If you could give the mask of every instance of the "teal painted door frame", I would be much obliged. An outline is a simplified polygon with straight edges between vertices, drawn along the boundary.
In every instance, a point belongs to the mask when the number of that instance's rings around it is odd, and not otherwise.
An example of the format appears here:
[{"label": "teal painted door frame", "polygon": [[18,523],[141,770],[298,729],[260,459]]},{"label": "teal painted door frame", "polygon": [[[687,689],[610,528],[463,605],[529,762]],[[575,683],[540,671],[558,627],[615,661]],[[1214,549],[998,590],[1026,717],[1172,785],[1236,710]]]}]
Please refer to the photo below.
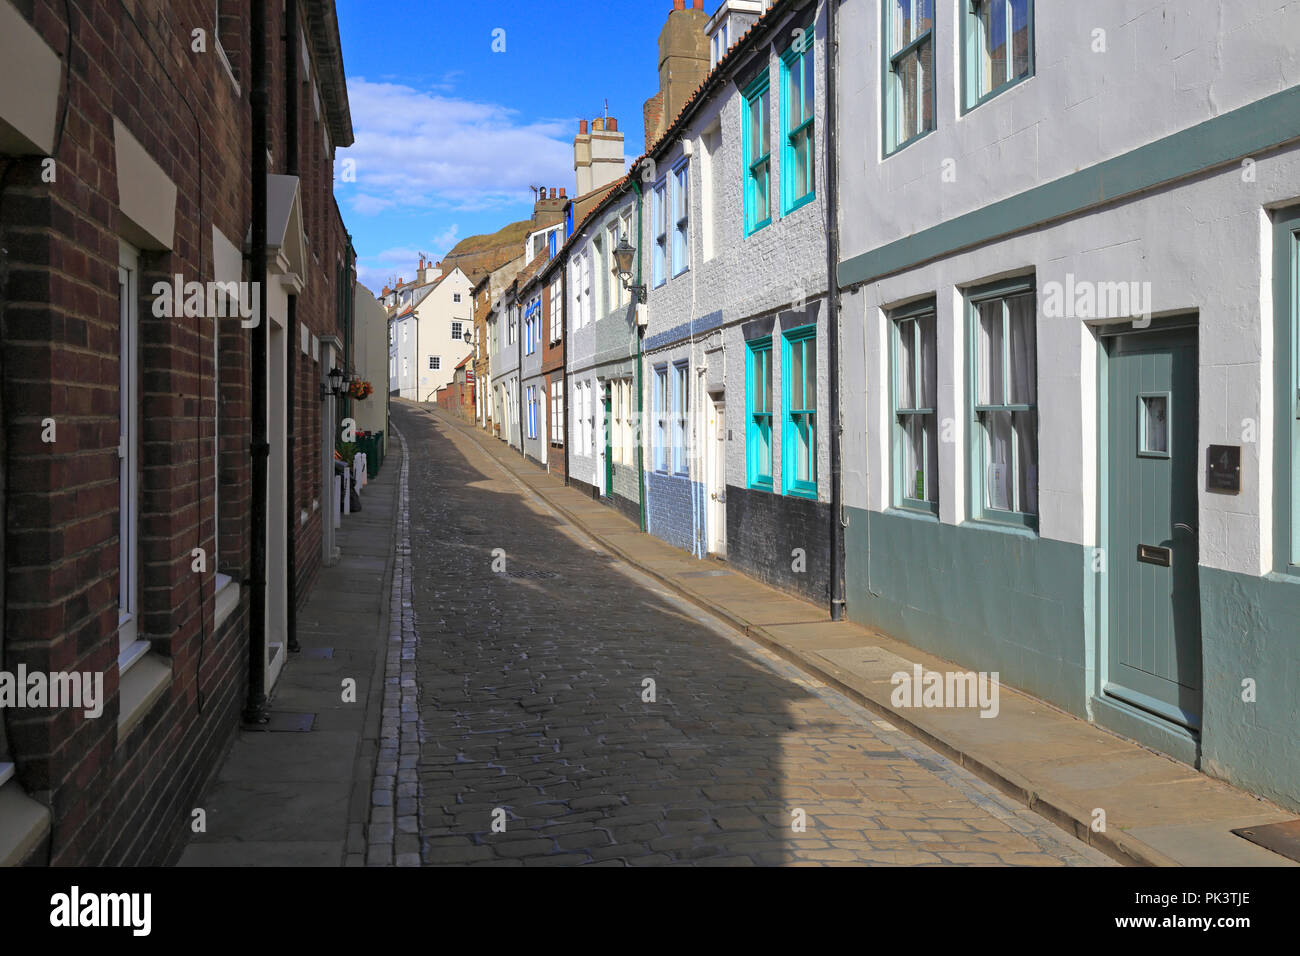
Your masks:
[{"label": "teal painted door frame", "polygon": [[1193,731],[1199,731],[1202,687],[1199,570],[1197,539],[1199,454],[1197,328],[1184,320],[1180,325],[1105,335],[1099,384],[1099,525],[1103,574],[1098,615],[1102,694]]}]

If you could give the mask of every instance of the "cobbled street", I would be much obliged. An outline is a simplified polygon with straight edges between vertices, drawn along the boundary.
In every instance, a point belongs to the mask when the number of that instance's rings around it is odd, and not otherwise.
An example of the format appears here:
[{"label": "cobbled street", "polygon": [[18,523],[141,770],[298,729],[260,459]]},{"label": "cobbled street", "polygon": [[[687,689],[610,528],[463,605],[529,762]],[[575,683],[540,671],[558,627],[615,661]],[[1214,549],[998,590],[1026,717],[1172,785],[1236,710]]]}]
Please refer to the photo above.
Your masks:
[{"label": "cobbled street", "polygon": [[[409,516],[419,721],[418,793],[420,858],[425,865],[904,864],[1106,865],[1107,858],[998,794],[944,758],[747,640],[726,630],[597,547],[531,496],[472,441],[429,415],[394,403],[393,418],[409,447]],[[413,834],[397,834],[399,863],[405,842],[409,859]],[[498,548],[505,553],[505,571],[492,571]],[[414,788],[407,784],[397,797],[409,805]]]}]

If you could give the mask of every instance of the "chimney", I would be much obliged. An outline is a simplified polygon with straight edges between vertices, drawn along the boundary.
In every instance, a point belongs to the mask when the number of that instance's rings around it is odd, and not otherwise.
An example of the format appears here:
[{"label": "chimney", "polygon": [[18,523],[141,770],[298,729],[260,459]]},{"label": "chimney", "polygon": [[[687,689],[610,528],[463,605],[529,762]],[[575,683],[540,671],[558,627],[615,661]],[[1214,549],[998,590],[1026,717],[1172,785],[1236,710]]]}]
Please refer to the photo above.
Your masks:
[{"label": "chimney", "polygon": [[695,0],[688,10],[684,0],[674,0],[673,8],[658,38],[659,92],[644,104],[646,152],[663,135],[668,125],[680,112],[695,89],[701,84],[709,69],[709,44],[706,31],[709,19],[703,8],[702,0]]},{"label": "chimney", "polygon": [[403,285],[403,278],[399,277],[396,284],[396,290],[400,290]]},{"label": "chimney", "polygon": [[550,187],[550,199],[557,199],[557,189],[554,187]]},{"label": "chimney", "polygon": [[566,199],[566,187],[559,187],[559,199]]},{"label": "chimney", "polygon": [[[590,146],[591,160],[591,180],[590,189],[600,189],[617,181],[624,176],[626,171],[624,141],[624,134],[618,131],[616,117],[595,120],[600,124],[599,130],[592,133]],[[579,195],[584,194],[580,188]]]},{"label": "chimney", "polygon": [[579,132],[574,141],[574,168],[576,176],[576,195],[582,196],[591,190],[592,135],[589,131],[588,121],[584,119],[579,122]]}]

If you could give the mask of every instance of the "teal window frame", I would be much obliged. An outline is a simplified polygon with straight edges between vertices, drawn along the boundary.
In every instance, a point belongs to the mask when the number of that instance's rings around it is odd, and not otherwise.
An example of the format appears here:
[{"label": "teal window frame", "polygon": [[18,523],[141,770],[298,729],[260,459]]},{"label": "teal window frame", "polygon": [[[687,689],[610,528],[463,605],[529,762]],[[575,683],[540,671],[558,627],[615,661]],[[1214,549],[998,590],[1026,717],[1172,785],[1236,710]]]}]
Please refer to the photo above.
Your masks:
[{"label": "teal window frame", "polygon": [[1278,572],[1295,576],[1300,575],[1300,205],[1278,210],[1274,215],[1274,265],[1273,269],[1276,355],[1275,428],[1275,448],[1274,567]]},{"label": "teal window frame", "polygon": [[[960,46],[962,58],[962,114],[967,113],[1035,75],[1035,0],[1026,0],[1028,41],[1026,73],[1011,76],[1013,59],[1010,48],[1012,0],[959,0],[962,5]],[[1003,5],[1008,47],[1003,80],[983,93],[979,92],[979,79],[984,61],[985,51],[983,26],[979,17],[979,8],[991,3],[999,3]]]},{"label": "teal window frame", "polygon": [[[1019,450],[1014,429],[1010,444],[1011,458],[1007,466],[1011,472],[1011,508],[1006,510],[986,506],[986,479],[988,464],[986,457],[988,429],[986,418],[992,414],[1034,413],[1034,457],[1041,462],[1040,446],[1041,420],[1039,412],[1038,364],[1036,356],[1038,307],[1035,281],[1032,276],[1021,276],[972,288],[966,292],[967,328],[967,359],[971,431],[970,452],[969,512],[970,520],[1038,530],[1039,513],[1019,510],[1019,485],[1018,478]],[[1035,331],[1034,382],[1034,401],[1030,403],[1011,403],[1007,394],[1011,365],[1010,318],[1006,300],[1023,295],[1033,296]],[[996,300],[1003,301],[1001,374],[1002,402],[980,403],[979,356],[979,305]],[[1041,500],[1035,487],[1035,496],[1041,511]]]},{"label": "teal window frame", "polygon": [[[770,77],[765,69],[762,74],[744,91],[742,117],[742,149],[744,188],[744,236],[748,237],[771,223],[772,197],[770,114]],[[751,142],[751,116],[753,100],[767,97],[766,108],[760,112],[761,122],[765,124],[768,132],[767,152],[759,156],[752,155]],[[765,217],[760,220],[756,218],[757,183],[760,175],[765,178],[767,207]]]},{"label": "teal window frame", "polygon": [[[782,214],[786,215],[814,200],[816,178],[815,99],[816,93],[814,24],[809,24],[781,57],[781,123],[782,163],[781,178]],[[797,141],[806,140],[807,160],[805,167],[805,193],[797,198],[795,177]],[[792,72],[799,70],[801,96],[796,101],[791,95]],[[800,111],[796,121],[790,114],[796,107]],[[811,87],[812,92],[811,101],[806,91]],[[805,115],[805,107],[810,109]]]},{"label": "teal window frame", "polygon": [[[768,336],[746,343],[746,438],[747,484],[751,489],[773,491],[772,398],[772,338]],[[761,453],[763,444],[767,450],[765,462]],[[764,369],[766,376],[755,375]],[[764,400],[760,403],[755,400],[760,396]]]},{"label": "teal window frame", "polygon": [[[936,0],[882,0],[882,56],[881,79],[882,111],[882,135],[885,157],[891,156],[937,129],[937,85],[934,74],[937,51]],[[922,128],[924,112],[923,90],[918,90],[916,100],[918,113],[917,132],[903,140],[895,141],[902,100],[898,66],[915,53],[919,67],[923,51],[928,44],[931,66],[929,88],[930,126]],[[897,50],[891,50],[893,32],[894,14],[900,3],[908,4],[914,34]],[[930,16],[930,28],[920,33],[915,32],[916,8],[929,4]]]},{"label": "teal window frame", "polygon": [[[817,338],[815,325],[806,325],[785,332],[782,337],[781,375],[782,387],[782,466],[783,490],[786,495],[817,499],[817,493],[817,362]],[[801,431],[807,433],[809,480],[796,477],[796,458],[799,445],[798,436]],[[793,378],[793,353],[796,348],[801,349],[803,359],[800,366],[806,371],[799,386],[801,394],[796,394]],[[810,404],[808,395],[807,356],[810,351],[813,357],[812,394]]]},{"label": "teal window frame", "polygon": [[[907,421],[928,418],[930,429],[938,429],[937,396],[937,368],[934,382],[935,402],[931,406],[915,400],[911,406],[902,405],[902,376],[905,371],[902,361],[902,349],[905,334],[914,337],[911,358],[912,392],[914,400],[918,397],[923,379],[921,339],[921,320],[929,317],[933,322],[936,359],[937,365],[938,327],[936,299],[931,298],[891,311],[889,315],[891,327],[891,417],[893,424],[893,471],[894,477],[893,506],[937,515],[939,511],[938,464],[934,468],[936,480],[932,495],[922,498],[907,493],[916,486],[906,473],[906,444],[909,438]],[[922,467],[922,474],[929,474],[928,459]],[[925,447],[926,456],[931,453],[928,441]],[[937,439],[934,452],[937,456]]]}]

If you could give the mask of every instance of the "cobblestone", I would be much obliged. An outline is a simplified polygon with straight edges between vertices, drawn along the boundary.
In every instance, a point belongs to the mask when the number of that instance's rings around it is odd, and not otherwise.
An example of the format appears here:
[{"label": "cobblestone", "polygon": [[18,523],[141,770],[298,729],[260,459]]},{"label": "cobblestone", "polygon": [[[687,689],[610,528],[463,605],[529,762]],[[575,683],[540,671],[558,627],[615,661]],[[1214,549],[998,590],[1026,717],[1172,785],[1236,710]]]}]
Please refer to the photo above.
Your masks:
[{"label": "cobblestone", "polygon": [[[1109,861],[903,733],[874,724],[872,715],[590,547],[582,536],[523,490],[478,444],[421,412],[395,402],[392,417],[410,454],[409,499],[402,485],[399,522],[410,531],[399,535],[389,673],[401,679],[385,686],[385,705],[401,708],[395,752],[398,800],[416,799],[420,818],[401,813],[398,833],[416,823],[424,865],[923,865],[1093,865]],[[548,571],[547,578],[498,573],[503,558],[507,569]],[[655,679],[655,701],[643,700],[643,679]],[[791,828],[802,809],[806,832]]]}]

